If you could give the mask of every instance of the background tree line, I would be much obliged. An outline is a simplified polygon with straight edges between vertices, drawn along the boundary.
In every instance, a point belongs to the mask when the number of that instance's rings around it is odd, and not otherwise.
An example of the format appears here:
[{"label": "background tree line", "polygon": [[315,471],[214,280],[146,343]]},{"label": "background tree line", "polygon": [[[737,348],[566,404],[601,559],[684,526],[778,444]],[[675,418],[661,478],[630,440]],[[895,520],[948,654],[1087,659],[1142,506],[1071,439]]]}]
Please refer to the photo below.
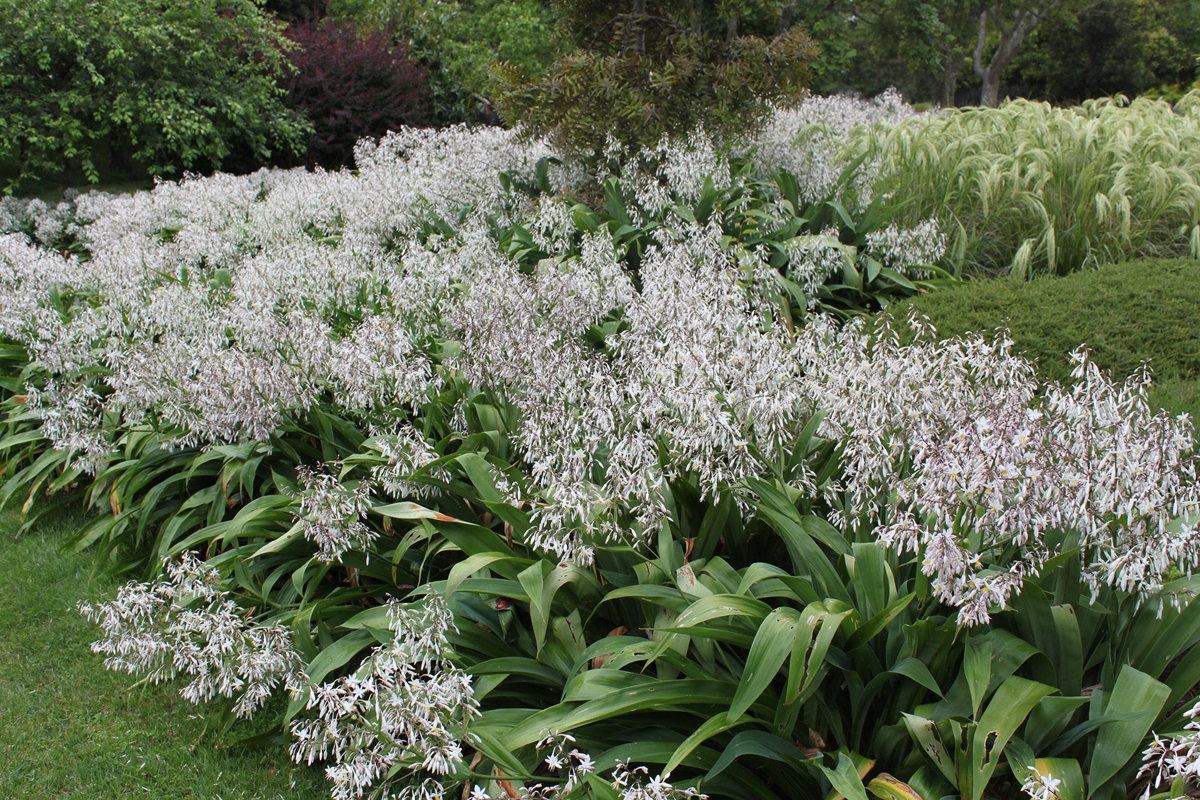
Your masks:
[{"label": "background tree line", "polygon": [[244,171],[263,164],[340,166],[351,162],[354,141],[405,125],[522,122],[535,132],[558,135],[564,144],[596,151],[611,133],[630,145],[702,124],[716,132],[752,122],[771,101],[786,100],[804,90],[874,94],[894,84],[913,102],[993,105],[1009,94],[1067,103],[1107,94],[1180,93],[1196,81],[1200,62],[1200,0],[176,0],[0,0],[0,176],[10,189],[56,176],[65,184],[104,176],[222,169]]}]

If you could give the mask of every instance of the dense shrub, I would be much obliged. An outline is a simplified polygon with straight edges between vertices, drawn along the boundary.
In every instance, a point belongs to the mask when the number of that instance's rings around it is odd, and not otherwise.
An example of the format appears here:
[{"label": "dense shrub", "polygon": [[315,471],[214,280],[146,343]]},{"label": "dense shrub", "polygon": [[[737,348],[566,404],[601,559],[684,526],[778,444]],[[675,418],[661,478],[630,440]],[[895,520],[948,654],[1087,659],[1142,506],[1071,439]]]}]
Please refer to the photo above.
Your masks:
[{"label": "dense shrub", "polygon": [[98,181],[97,163],[108,158],[157,173],[178,174],[181,169],[215,168],[243,149],[261,161],[280,151],[301,147],[307,124],[284,105],[275,79],[286,67],[286,43],[277,24],[249,0],[116,0],[99,5],[89,0],[2,0],[0,14],[0,161],[10,161],[16,168],[16,183],[62,174],[67,185],[78,178],[78,169],[88,181]]},{"label": "dense shrub", "polygon": [[913,298],[910,306],[929,318],[941,338],[1006,327],[1017,351],[1036,361],[1039,373],[1045,380],[1068,381],[1074,365],[1069,355],[1081,344],[1088,346],[1091,360],[1116,376],[1130,375],[1147,360],[1156,380],[1149,393],[1154,404],[1176,414],[1185,412],[1200,419],[1200,333],[1195,324],[1196,308],[1200,307],[1200,263],[1188,260],[1164,261],[1150,260],[1103,266],[1060,278],[1045,277],[1026,283],[999,280],[978,282]]},{"label": "dense shrub", "polygon": [[359,22],[373,30],[392,30],[409,42],[411,56],[429,69],[431,93],[437,124],[496,122],[495,102],[497,86],[490,69],[498,60],[513,64],[533,75],[540,75],[566,45],[557,28],[551,5],[541,0],[332,0],[329,9],[331,15]]},{"label": "dense shrub", "polygon": [[772,37],[741,35],[751,30],[756,10],[760,21],[778,8],[769,2],[763,9],[710,7],[707,14],[684,2],[592,2],[574,1],[560,4],[562,23],[569,41],[579,48],[554,62],[540,78],[511,64],[497,68],[503,89],[499,101],[502,116],[511,123],[522,123],[533,135],[554,135],[561,146],[593,154],[601,152],[610,136],[626,146],[654,146],[665,136],[682,137],[701,125],[714,134],[746,130],[766,116],[769,102],[796,99],[808,85],[815,47],[804,32],[796,27]]},{"label": "dense shrub", "polygon": [[1189,260],[1158,261],[1146,260],[1104,266],[1060,278],[1043,278],[1024,283],[1003,280],[975,282],[911,299],[912,307],[929,318],[942,335],[951,336],[970,331],[988,331],[1005,324],[1017,350],[1036,360],[1041,374],[1050,380],[1067,380],[1072,369],[1068,353],[1085,342],[1095,363],[1117,375],[1128,375],[1147,359],[1157,375],[1200,379],[1200,328],[1196,323],[1200,299],[1200,262]]},{"label": "dense shrub", "polygon": [[298,46],[291,56],[294,69],[283,79],[289,105],[303,112],[313,124],[314,132],[307,154],[308,160],[328,166],[341,166],[351,162],[355,143],[363,137],[378,137],[404,126],[418,126],[428,123],[431,111],[427,72],[409,59],[406,46],[385,33],[370,33],[349,22],[310,19],[294,23],[287,29],[286,36]]}]

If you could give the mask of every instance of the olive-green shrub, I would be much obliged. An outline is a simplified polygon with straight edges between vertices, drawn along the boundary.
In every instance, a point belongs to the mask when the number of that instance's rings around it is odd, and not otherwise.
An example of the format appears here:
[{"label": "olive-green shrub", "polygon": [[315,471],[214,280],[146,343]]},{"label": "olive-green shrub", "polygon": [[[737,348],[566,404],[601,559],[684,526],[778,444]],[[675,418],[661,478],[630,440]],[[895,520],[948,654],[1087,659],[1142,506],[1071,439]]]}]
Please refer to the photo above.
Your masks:
[{"label": "olive-green shrub", "polygon": [[1027,282],[1004,280],[978,281],[921,296],[911,301],[911,307],[928,317],[942,337],[1007,325],[1017,350],[1037,359],[1040,374],[1048,380],[1067,380],[1072,364],[1069,353],[1080,344],[1087,344],[1096,363],[1120,378],[1130,373],[1147,359],[1163,389],[1155,398],[1173,411],[1200,406],[1200,328],[1196,311],[1200,306],[1200,262],[1191,259],[1130,261],[1059,277],[1046,277]]}]

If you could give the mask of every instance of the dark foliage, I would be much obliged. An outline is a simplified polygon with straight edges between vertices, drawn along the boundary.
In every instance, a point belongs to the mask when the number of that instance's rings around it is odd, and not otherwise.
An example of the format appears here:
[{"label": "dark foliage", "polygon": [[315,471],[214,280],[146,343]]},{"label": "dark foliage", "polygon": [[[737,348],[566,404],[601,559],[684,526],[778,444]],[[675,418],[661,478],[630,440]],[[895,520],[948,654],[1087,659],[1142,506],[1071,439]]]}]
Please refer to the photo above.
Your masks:
[{"label": "dark foliage", "polygon": [[377,137],[403,126],[422,126],[428,122],[431,110],[427,71],[409,59],[406,46],[385,33],[365,33],[354,23],[310,19],[294,23],[287,29],[286,36],[299,46],[291,56],[295,71],[283,80],[289,103],[309,116],[315,131],[306,158],[307,163],[333,167],[344,166],[352,161],[354,144],[362,137]]},{"label": "dark foliage", "polygon": [[309,18],[324,16],[328,5],[328,0],[266,0],[262,4],[263,8],[279,19],[288,22],[297,21]]},{"label": "dark foliage", "polygon": [[719,134],[751,126],[771,102],[798,96],[808,85],[816,49],[803,30],[792,28],[772,37],[748,35],[772,28],[772,16],[765,12],[756,17],[737,13],[711,18],[674,2],[565,0],[559,4],[565,36],[581,49],[556,61],[539,80],[507,64],[496,70],[503,89],[498,105],[504,119],[524,124],[532,134],[553,136],[568,149],[596,154],[610,134],[628,147],[653,145],[665,135],[680,135],[702,124],[711,132]]}]

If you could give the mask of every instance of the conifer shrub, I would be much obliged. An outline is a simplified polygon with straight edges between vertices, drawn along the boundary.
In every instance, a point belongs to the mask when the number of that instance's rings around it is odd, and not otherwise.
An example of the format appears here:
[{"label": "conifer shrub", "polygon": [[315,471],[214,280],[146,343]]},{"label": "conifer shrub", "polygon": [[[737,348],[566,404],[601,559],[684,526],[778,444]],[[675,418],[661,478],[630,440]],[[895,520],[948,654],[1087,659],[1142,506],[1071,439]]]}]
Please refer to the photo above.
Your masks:
[{"label": "conifer shrub", "polygon": [[792,28],[772,36],[771,3],[756,22],[752,15],[703,13],[684,3],[639,1],[633,2],[561,2],[564,37],[579,48],[556,60],[540,78],[510,63],[496,66],[501,117],[539,136],[551,136],[570,150],[600,153],[611,136],[626,147],[653,146],[665,137],[682,137],[700,125],[717,134],[748,128],[766,115],[770,102],[796,99],[808,85],[816,47],[802,29]]},{"label": "conifer shrub", "polygon": [[1156,372],[1200,379],[1200,332],[1195,323],[1196,308],[1200,306],[1200,262],[1188,259],[1130,261],[1060,278],[1044,278],[1025,283],[1002,280],[974,282],[921,296],[911,302],[912,307],[929,317],[941,335],[988,330],[1007,323],[1017,349],[1037,359],[1042,376],[1054,380],[1066,379],[1070,373],[1069,352],[1081,343],[1087,343],[1095,363],[1120,375],[1131,373],[1146,358]]},{"label": "conifer shrub", "polygon": [[911,307],[929,318],[942,338],[1007,325],[1016,350],[1036,359],[1039,372],[1046,380],[1067,381],[1073,367],[1069,354],[1082,343],[1089,347],[1091,360],[1117,377],[1125,377],[1147,360],[1159,385],[1155,400],[1172,412],[1200,409],[1200,331],[1195,324],[1196,310],[1200,305],[1200,262],[1190,259],[1129,261],[1059,278],[1047,277],[1024,283],[1007,280],[978,281],[920,296],[911,301]]}]

